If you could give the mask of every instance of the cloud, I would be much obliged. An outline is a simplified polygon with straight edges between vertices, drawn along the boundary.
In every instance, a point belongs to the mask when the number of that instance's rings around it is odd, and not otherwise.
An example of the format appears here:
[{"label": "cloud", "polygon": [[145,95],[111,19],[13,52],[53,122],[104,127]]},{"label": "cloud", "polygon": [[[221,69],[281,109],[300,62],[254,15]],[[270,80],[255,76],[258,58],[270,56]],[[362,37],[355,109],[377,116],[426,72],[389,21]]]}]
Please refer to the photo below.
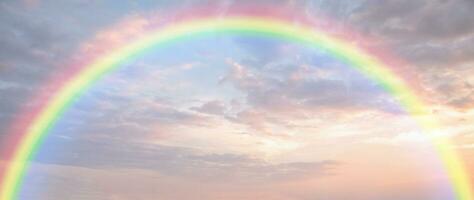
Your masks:
[{"label": "cloud", "polygon": [[[472,13],[468,11],[474,6],[472,2],[463,0],[449,1],[410,1],[406,0],[400,1],[388,1],[380,2],[368,0],[363,2],[361,6],[349,15],[350,22],[363,28],[362,30],[390,39],[413,41],[417,43],[427,41],[452,39],[458,37],[468,34],[472,31],[472,21],[470,20]],[[453,12],[454,9],[459,12]]]},{"label": "cloud", "polygon": [[[0,59],[4,65],[29,64],[36,63],[49,64],[52,59],[58,59],[66,53],[63,48],[68,38],[59,30],[42,17],[32,20],[26,15],[4,3],[0,5],[2,12],[1,20],[5,22],[0,30],[3,36],[0,41],[3,45],[0,49]],[[35,68],[39,66],[31,66]]]},{"label": "cloud", "polygon": [[424,78],[426,82],[426,88],[432,90],[433,96],[431,99],[440,104],[452,107],[459,110],[469,110],[473,108],[473,88],[474,78],[468,75],[473,72],[472,68],[468,67],[471,65],[466,65],[465,67],[453,68],[441,68],[434,70]]},{"label": "cloud", "polygon": [[2,120],[0,127],[2,134],[8,126],[2,123],[11,121],[18,110],[23,106],[32,102],[30,100],[33,93],[41,89],[40,82],[49,76],[51,72],[57,69],[56,62],[60,61],[72,51],[71,38],[65,32],[62,27],[54,26],[54,23],[48,20],[48,16],[36,16],[32,18],[29,13],[6,2],[1,2],[0,5],[0,35],[3,35],[0,39],[0,75],[0,92],[3,98],[0,99],[0,112],[6,119]]},{"label": "cloud", "polygon": [[196,111],[208,114],[223,115],[226,109],[226,107],[222,102],[215,100],[214,101],[210,101],[205,103],[198,107],[192,107],[191,109]]},{"label": "cloud", "polygon": [[[432,101],[443,104],[448,104],[463,109],[470,106],[471,96],[464,94],[462,87],[453,87],[453,93],[458,93],[451,96],[445,96],[441,99],[435,99],[440,95],[444,95],[445,90],[431,87],[439,82],[450,84],[453,75],[465,75],[468,68],[472,68],[473,60],[472,56],[473,52],[474,37],[473,32],[474,23],[472,19],[474,15],[471,11],[474,7],[474,3],[468,0],[438,1],[411,1],[407,0],[397,1],[386,1],[361,0],[357,1],[314,1],[300,2],[300,6],[306,9],[309,17],[322,13],[338,22],[342,22],[341,26],[350,27],[368,38],[365,45],[382,49],[389,49],[395,56],[407,61],[409,66],[406,70],[413,71],[423,80],[423,86],[428,90],[434,90],[437,94],[426,96]],[[451,74],[446,77],[442,76],[447,72]],[[400,74],[410,74],[405,71]]]},{"label": "cloud", "polygon": [[[340,165],[340,162],[330,160],[310,162],[302,162],[272,163],[243,155],[231,154],[205,153],[196,149],[140,143],[129,143],[125,144],[119,141],[101,141],[77,140],[68,142],[69,151],[61,151],[62,145],[50,141],[50,145],[43,148],[37,157],[36,161],[41,163],[93,168],[115,170],[146,169],[155,171],[168,176],[175,176],[217,182],[228,180],[239,182],[281,181],[288,179],[303,178],[310,174],[313,176],[326,176],[332,173],[336,173],[335,169]],[[57,138],[54,140],[65,140],[62,138]]]},{"label": "cloud", "polygon": [[[248,199],[258,197],[274,200],[290,199],[292,195],[304,193],[301,189],[290,194],[287,190],[293,190],[294,186],[285,184],[281,185],[272,182],[239,184],[225,179],[215,182],[204,181],[197,179],[185,178],[165,175],[153,170],[135,169],[98,169],[82,167],[61,165],[33,163],[25,180],[25,186],[19,198],[48,199],[55,200],[71,198],[104,199],[110,200],[125,199],[151,199],[155,198],[166,199],[191,199],[197,197],[208,199]],[[298,168],[313,168],[312,164],[295,163],[284,167],[289,169]],[[255,178],[249,175],[248,179]],[[227,171],[228,175],[233,171]]]},{"label": "cloud", "polygon": [[399,107],[390,96],[374,83],[346,66],[334,65],[324,66],[324,64],[314,65],[309,65],[300,61],[293,61],[294,64],[289,66],[285,63],[271,63],[262,67],[254,66],[245,66],[234,61],[229,61],[231,66],[227,75],[221,80],[221,84],[229,84],[241,91],[245,97],[246,108],[233,115],[228,115],[227,118],[235,122],[247,124],[254,129],[263,133],[270,134],[269,125],[284,126],[291,129],[297,127],[296,123],[290,126],[290,122],[294,122],[312,119],[317,119],[316,115],[337,115],[348,111],[355,112],[365,112],[369,110],[379,110],[395,114],[401,112]]},{"label": "cloud", "polygon": [[[9,126],[2,124],[13,120],[17,115],[19,110],[24,107],[28,107],[37,100],[32,97],[38,93],[46,93],[50,92],[47,87],[46,80],[58,75],[61,71],[69,69],[73,65],[71,60],[78,51],[79,46],[105,25],[113,23],[125,14],[121,8],[107,5],[89,4],[83,1],[73,1],[65,3],[44,1],[40,2],[32,1],[5,1],[0,3],[0,35],[3,35],[0,39],[0,77],[2,84],[15,85],[15,89],[11,88],[0,87],[0,91],[5,98],[0,98],[0,112],[6,119],[1,121],[1,134],[5,133],[4,129]],[[36,4],[32,6],[25,5],[31,3]],[[102,13],[99,15],[90,13]]]}]

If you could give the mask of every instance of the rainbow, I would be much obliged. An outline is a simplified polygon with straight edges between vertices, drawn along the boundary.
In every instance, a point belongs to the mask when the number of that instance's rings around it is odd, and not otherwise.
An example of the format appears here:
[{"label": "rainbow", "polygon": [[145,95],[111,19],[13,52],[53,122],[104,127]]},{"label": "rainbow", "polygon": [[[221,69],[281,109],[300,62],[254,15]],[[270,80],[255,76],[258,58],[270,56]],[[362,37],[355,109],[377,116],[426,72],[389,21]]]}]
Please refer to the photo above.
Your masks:
[{"label": "rainbow", "polygon": [[[324,29],[309,22],[295,23],[295,18],[253,12],[240,12],[218,16],[210,14],[206,16],[205,14],[197,15],[189,14],[167,25],[158,26],[130,42],[112,49],[91,59],[89,63],[84,63],[67,78],[56,82],[60,84],[39,109],[31,114],[19,133],[15,134],[17,138],[11,150],[7,165],[1,174],[0,200],[16,200],[30,161],[40,147],[44,139],[58,120],[77,98],[100,78],[120,67],[126,61],[141,55],[153,48],[162,46],[185,39],[214,34],[246,34],[264,36],[302,44],[311,48],[317,48],[325,51],[337,59],[341,60],[381,86],[397,100],[407,113],[411,114],[422,129],[428,133],[438,130],[438,124],[430,115],[426,105],[413,88],[386,63],[369,51],[354,44],[350,40],[335,36]],[[451,142],[441,137],[430,137],[433,144],[443,164],[457,199],[464,200],[474,200],[471,184],[466,170],[459,156],[452,146]]]}]

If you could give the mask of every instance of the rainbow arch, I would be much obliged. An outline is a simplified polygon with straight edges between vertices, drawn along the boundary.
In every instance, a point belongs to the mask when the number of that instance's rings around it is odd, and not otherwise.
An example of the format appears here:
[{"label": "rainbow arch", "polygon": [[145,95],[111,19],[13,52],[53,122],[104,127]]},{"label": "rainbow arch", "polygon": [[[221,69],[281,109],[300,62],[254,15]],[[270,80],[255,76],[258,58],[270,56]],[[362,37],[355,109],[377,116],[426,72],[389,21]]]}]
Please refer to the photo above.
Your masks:
[{"label": "rainbow arch", "polygon": [[[430,116],[426,105],[413,89],[384,62],[364,49],[353,44],[348,40],[334,36],[323,29],[318,29],[309,23],[297,24],[287,18],[271,16],[263,16],[253,13],[240,13],[237,15],[192,17],[178,21],[169,25],[153,29],[134,41],[97,57],[91,62],[83,66],[73,74],[70,79],[65,80],[39,110],[32,114],[31,118],[20,133],[17,144],[13,147],[8,164],[2,174],[0,185],[0,200],[13,200],[18,198],[19,191],[30,161],[51,129],[62,115],[80,95],[105,74],[109,73],[118,68],[126,61],[142,54],[153,47],[164,45],[187,38],[211,34],[249,34],[277,38],[324,50],[334,57],[343,61],[361,73],[377,83],[397,99],[406,112],[411,114],[420,126],[428,133],[437,130],[438,126],[435,119],[422,116]],[[461,159],[447,139],[436,137],[430,137],[433,144],[444,165],[457,199],[462,200],[474,200],[472,186],[468,178],[468,174]]]}]

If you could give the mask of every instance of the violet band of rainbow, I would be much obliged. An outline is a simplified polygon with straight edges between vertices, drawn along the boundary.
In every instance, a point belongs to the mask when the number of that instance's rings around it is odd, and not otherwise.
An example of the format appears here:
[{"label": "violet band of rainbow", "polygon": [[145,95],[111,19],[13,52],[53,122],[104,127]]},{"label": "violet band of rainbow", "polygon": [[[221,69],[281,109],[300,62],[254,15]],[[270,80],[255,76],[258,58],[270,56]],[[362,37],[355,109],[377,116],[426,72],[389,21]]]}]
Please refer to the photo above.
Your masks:
[{"label": "violet band of rainbow", "polygon": [[[414,118],[420,127],[428,134],[438,130],[438,124],[423,101],[409,85],[380,60],[376,57],[354,45],[349,41],[333,37],[322,30],[318,30],[313,27],[295,24],[281,19],[276,19],[254,16],[229,16],[218,18],[212,17],[186,20],[151,31],[135,41],[114,50],[90,63],[59,88],[41,111],[34,115],[33,120],[28,126],[18,145],[15,149],[2,178],[0,187],[0,200],[12,200],[17,199],[30,161],[51,129],[62,115],[80,95],[104,75],[119,67],[126,61],[142,54],[153,47],[163,45],[198,35],[203,35],[219,33],[240,34],[255,34],[300,43],[308,47],[322,49],[335,58],[343,61],[370,79],[377,83],[394,97],[404,109],[408,113]],[[468,174],[462,161],[449,140],[441,137],[429,136],[431,141],[444,165],[445,170],[457,200],[473,200],[472,186],[468,178]]]}]

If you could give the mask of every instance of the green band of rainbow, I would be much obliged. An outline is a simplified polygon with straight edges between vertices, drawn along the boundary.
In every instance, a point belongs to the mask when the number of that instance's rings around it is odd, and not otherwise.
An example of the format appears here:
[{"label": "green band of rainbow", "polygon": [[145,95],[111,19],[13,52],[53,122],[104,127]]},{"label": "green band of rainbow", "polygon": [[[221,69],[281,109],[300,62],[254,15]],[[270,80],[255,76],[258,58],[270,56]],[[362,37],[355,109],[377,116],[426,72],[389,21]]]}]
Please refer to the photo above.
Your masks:
[{"label": "green band of rainbow", "polygon": [[[51,128],[62,115],[62,114],[81,93],[86,90],[99,78],[120,66],[124,61],[143,53],[152,47],[195,35],[211,33],[252,33],[271,37],[275,37],[290,41],[299,43],[326,51],[338,59],[342,60],[369,78],[376,82],[397,99],[407,112],[411,114],[421,127],[427,132],[431,132],[437,129],[437,123],[430,115],[425,105],[406,84],[406,83],[381,62],[363,50],[353,45],[348,41],[332,37],[328,34],[308,26],[298,26],[286,21],[253,16],[245,17],[234,17],[193,19],[177,23],[167,27],[153,31],[134,42],[121,48],[114,50],[109,54],[100,58],[85,68],[59,89],[43,110],[37,115],[29,126],[25,135],[14,153],[13,158],[8,167],[0,189],[0,200],[10,200],[17,199],[24,175],[32,157],[39,147]],[[447,140],[436,137],[430,137],[444,165],[453,187],[457,199],[466,200],[474,200],[473,195],[467,173],[458,155]]]}]

